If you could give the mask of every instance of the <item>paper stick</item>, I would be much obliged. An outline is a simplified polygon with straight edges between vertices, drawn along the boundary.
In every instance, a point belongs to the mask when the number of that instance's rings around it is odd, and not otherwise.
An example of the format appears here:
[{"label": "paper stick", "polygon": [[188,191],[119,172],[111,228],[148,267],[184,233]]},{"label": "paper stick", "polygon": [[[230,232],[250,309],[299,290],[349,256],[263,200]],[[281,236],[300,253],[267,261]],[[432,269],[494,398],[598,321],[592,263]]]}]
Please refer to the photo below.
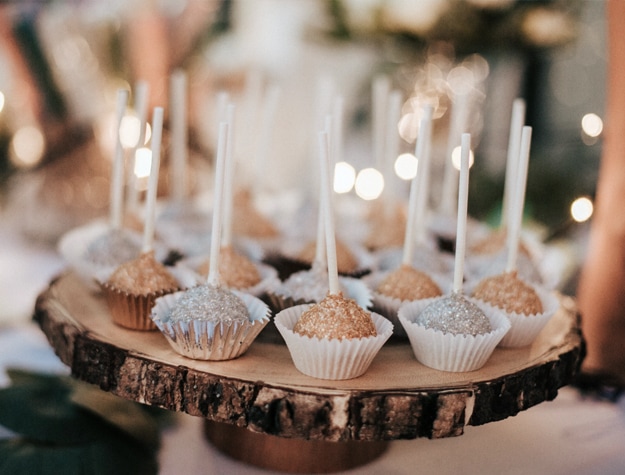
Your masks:
[{"label": "paper stick", "polygon": [[516,172],[518,169],[518,162],[522,129],[525,119],[526,104],[522,98],[516,98],[513,103],[508,145],[506,165],[504,191],[501,214],[501,228],[505,227],[510,220],[511,209],[515,192],[514,188],[516,180]]},{"label": "paper stick", "polygon": [[177,203],[182,203],[185,198],[186,191],[187,141],[187,77],[185,72],[181,70],[177,70],[172,73],[170,80],[171,97],[170,101],[171,121],[171,155],[172,199]]},{"label": "paper stick", "polygon": [[374,79],[372,86],[372,131],[374,158],[376,168],[380,173],[384,173],[385,151],[386,117],[389,91],[390,89],[390,79],[386,76],[379,76]]},{"label": "paper stick", "polygon": [[467,133],[463,133],[461,137],[461,165],[458,192],[458,213],[456,238],[455,261],[453,288],[454,293],[462,292],[464,273],[464,263],[466,247],[466,233],[468,206],[469,159],[470,157],[471,135]]},{"label": "paper stick", "polygon": [[454,210],[456,195],[458,188],[458,173],[453,165],[451,157],[454,150],[458,145],[458,137],[465,132],[467,119],[469,100],[468,93],[458,95],[451,109],[450,125],[446,155],[445,155],[443,183],[441,200],[440,205],[440,211],[442,215],[450,216],[454,214]]},{"label": "paper stick", "polygon": [[338,278],[338,273],[334,224],[334,217],[332,208],[331,191],[331,182],[329,149],[328,136],[327,132],[319,132],[319,155],[322,193],[321,194],[321,201],[324,212],[324,221],[326,241],[327,265],[329,284],[329,294],[338,294],[340,290]]},{"label": "paper stick", "polygon": [[[325,212],[323,202],[324,192],[325,194],[323,179],[321,179],[319,188],[318,211],[316,243],[315,262],[320,263],[325,266],[327,258],[325,228]],[[328,153],[329,169],[332,169],[332,165],[334,161],[331,153],[332,145],[332,138],[330,132],[333,128],[334,121],[332,116],[327,115],[325,121],[325,126],[324,131],[327,135],[329,152]]]},{"label": "paper stick", "polygon": [[132,149],[129,179],[128,210],[134,210],[138,207],[139,199],[139,191],[137,185],[137,177],[134,170],[136,161],[137,150],[145,145],[146,128],[149,85],[147,81],[143,80],[138,80],[135,86],[134,108],[139,122],[139,134],[137,142]]},{"label": "paper stick", "polygon": [[112,229],[118,229],[122,228],[123,210],[124,166],[124,152],[120,137],[120,129],[127,105],[128,95],[128,91],[120,89],[117,94],[115,125],[114,133],[115,135],[115,146],[113,160],[112,175],[110,191],[110,225]]},{"label": "paper stick", "polygon": [[398,154],[400,137],[398,130],[398,125],[400,118],[401,111],[402,95],[400,91],[394,90],[389,94],[387,107],[385,140],[384,165],[380,171],[383,175],[385,184],[385,194],[387,207],[395,200],[387,198],[394,198],[396,187],[391,186],[395,176],[394,169],[394,164]]},{"label": "paper stick", "polygon": [[223,221],[221,241],[223,247],[227,247],[231,245],[232,241],[232,228],[233,210],[234,188],[235,157],[234,153],[235,141],[234,136],[236,116],[235,115],[236,108],[233,104],[229,104],[226,109],[226,121],[228,124],[228,131],[226,151],[224,178],[223,207]]},{"label": "paper stick", "polygon": [[156,107],[153,112],[151,146],[151,165],[146,198],[146,213],[144,227],[142,252],[150,252],[153,247],[155,225],[157,193],[160,163],[160,157],[162,136],[163,120],[163,107]]},{"label": "paper stick", "polygon": [[208,285],[219,285],[220,280],[219,273],[219,262],[221,243],[223,195],[223,189],[225,169],[226,152],[227,144],[229,123],[222,122],[219,129],[215,170],[214,199],[212,222],[211,240],[209,264],[209,271],[207,281]]},{"label": "paper stick", "polygon": [[417,226],[418,200],[420,195],[419,188],[422,183],[422,175],[426,169],[424,165],[428,128],[428,123],[431,123],[433,109],[431,107],[425,110],[420,122],[419,131],[415,146],[415,155],[418,161],[417,173],[411,182],[408,207],[408,215],[404,239],[404,243],[402,261],[402,265],[412,265],[415,243],[415,237]]},{"label": "paper stick", "polygon": [[432,105],[426,105],[423,110],[425,121],[422,125],[423,129],[424,144],[422,155],[419,159],[418,169],[420,169],[419,178],[417,184],[417,202],[414,223],[415,228],[414,235],[414,240],[417,245],[425,245],[426,226],[425,224],[429,198],[429,186],[431,163],[431,149],[432,123],[434,109]]},{"label": "paper stick", "polygon": [[514,188],[514,196],[511,196],[512,202],[510,221],[507,228],[507,238],[508,256],[506,268],[506,272],[510,272],[516,269],[523,215],[526,186],[530,151],[531,144],[532,128],[528,126],[524,126],[522,130],[518,161],[518,166]]}]

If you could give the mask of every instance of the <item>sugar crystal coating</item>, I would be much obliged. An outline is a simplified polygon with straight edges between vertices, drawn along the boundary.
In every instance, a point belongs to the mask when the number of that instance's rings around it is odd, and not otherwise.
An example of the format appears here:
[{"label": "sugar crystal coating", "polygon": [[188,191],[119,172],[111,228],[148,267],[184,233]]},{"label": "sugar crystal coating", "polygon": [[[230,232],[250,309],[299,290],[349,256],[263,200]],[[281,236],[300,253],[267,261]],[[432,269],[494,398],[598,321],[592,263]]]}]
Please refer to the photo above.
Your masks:
[{"label": "sugar crystal coating", "polygon": [[377,290],[380,294],[399,299],[403,301],[410,300],[414,300],[437,297],[443,294],[439,287],[427,274],[408,265],[402,265],[401,267],[387,275],[378,286]]},{"label": "sugar crystal coating", "polygon": [[325,298],[329,291],[329,284],[327,271],[324,265],[314,262],[310,269],[296,272],[292,274],[287,278],[279,289],[280,293],[286,296],[291,297],[296,300],[301,299],[313,302],[319,302]]},{"label": "sugar crystal coating", "polygon": [[[225,286],[236,289],[246,289],[252,287],[261,281],[261,277],[259,271],[252,261],[245,256],[239,253],[230,246],[221,247],[219,259],[219,272],[221,281]],[[209,262],[208,260],[200,267],[199,272],[204,275],[208,275],[209,267]]]},{"label": "sugar crystal coating", "polygon": [[[337,238],[336,243],[336,255],[338,272],[345,274],[348,274],[354,272],[358,269],[358,262],[354,255],[346,244]],[[304,247],[299,256],[300,259],[305,262],[313,262],[316,254],[316,242],[310,242]]]},{"label": "sugar crystal coating", "polygon": [[486,278],[478,284],[473,293],[474,297],[489,303],[494,306],[501,308],[507,312],[528,315],[534,315],[543,312],[542,302],[533,288],[518,278],[517,272],[513,271]]},{"label": "sugar crystal coating", "polygon": [[163,291],[171,291],[179,288],[178,282],[167,270],[162,264],[155,260],[154,256],[154,252],[147,252],[142,254],[137,258],[124,263],[115,270],[107,282],[112,286],[133,295],[145,294]]},{"label": "sugar crystal coating", "polygon": [[377,332],[370,313],[360,307],[354,300],[344,297],[340,294],[330,294],[320,302],[313,305],[301,315],[293,329],[294,332],[304,336],[331,339],[344,339],[363,338],[376,336]]},{"label": "sugar crystal coating", "polygon": [[444,333],[450,333],[456,335],[476,335],[489,333],[493,330],[489,320],[483,312],[474,304],[458,293],[452,293],[451,295],[438,299],[427,306],[417,317],[415,321],[418,325]]},{"label": "sugar crystal coating", "polygon": [[99,237],[89,244],[84,254],[85,259],[99,265],[112,266],[118,265],[131,260],[139,256],[141,249],[140,241],[127,231],[123,229],[115,229]]},{"label": "sugar crystal coating", "polygon": [[221,323],[243,323],[249,320],[249,313],[245,304],[238,296],[223,287],[208,284],[189,289],[182,294],[170,312],[165,318],[172,322],[188,322],[196,320],[211,322],[216,324]]}]

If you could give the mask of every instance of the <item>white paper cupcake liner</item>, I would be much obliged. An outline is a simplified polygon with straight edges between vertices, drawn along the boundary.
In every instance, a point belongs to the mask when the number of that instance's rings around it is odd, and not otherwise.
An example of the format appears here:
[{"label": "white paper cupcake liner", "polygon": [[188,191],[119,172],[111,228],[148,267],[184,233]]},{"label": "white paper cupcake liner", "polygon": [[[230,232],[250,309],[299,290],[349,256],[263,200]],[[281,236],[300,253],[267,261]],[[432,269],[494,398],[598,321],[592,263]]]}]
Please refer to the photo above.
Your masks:
[{"label": "white paper cupcake liner", "polygon": [[[339,282],[345,297],[355,300],[358,305],[366,310],[372,307],[372,294],[368,286],[362,280],[348,277],[339,276]],[[267,295],[276,313],[287,308],[305,304],[316,303],[324,298],[327,294],[320,299],[310,294],[298,295],[292,295],[286,294],[282,288],[279,286]]]},{"label": "white paper cupcake liner", "polygon": [[308,304],[289,308],[279,313],[274,319],[275,324],[286,343],[295,366],[301,373],[318,379],[335,380],[342,380],[355,378],[365,373],[380,349],[392,334],[393,326],[390,321],[375,313],[371,314],[378,335],[374,337],[351,339],[322,339],[303,336],[293,332],[293,328],[302,313],[312,305]]},{"label": "white paper cupcake liner", "polygon": [[486,303],[484,304],[501,313],[510,321],[511,327],[499,344],[500,347],[521,347],[530,345],[536,339],[539,334],[559,308],[560,302],[554,293],[543,289],[535,288],[543,306],[543,312],[539,314],[527,315],[504,312],[501,308],[493,307]]},{"label": "white paper cupcake liner", "polygon": [[[368,285],[371,290],[373,304],[372,309],[391,321],[394,326],[394,334],[401,337],[407,337],[406,331],[399,321],[397,316],[400,306],[408,301],[388,296],[375,291],[382,281],[392,271],[385,271],[383,272],[375,272],[363,278],[363,281]],[[443,294],[447,292],[449,285],[449,279],[438,275],[430,274],[430,276],[440,288]]]},{"label": "white paper cupcake liner", "polygon": [[151,318],[174,350],[183,356],[193,359],[218,361],[233,359],[242,355],[250,346],[256,337],[269,321],[269,310],[266,304],[256,297],[242,292],[231,291],[244,301],[249,313],[249,320],[243,324],[233,323],[216,323],[199,320],[172,323],[166,317],[184,292],[169,294],[157,299],[151,313]]},{"label": "white paper cupcake liner", "polygon": [[485,365],[499,342],[510,328],[510,322],[499,312],[493,310],[479,301],[469,298],[468,300],[479,306],[489,319],[494,330],[487,334],[475,335],[456,335],[425,328],[413,322],[421,312],[431,303],[442,297],[427,299],[411,302],[401,306],[398,313],[399,320],[404,327],[417,360],[424,365],[438,370],[452,372],[466,372],[478,370]]}]

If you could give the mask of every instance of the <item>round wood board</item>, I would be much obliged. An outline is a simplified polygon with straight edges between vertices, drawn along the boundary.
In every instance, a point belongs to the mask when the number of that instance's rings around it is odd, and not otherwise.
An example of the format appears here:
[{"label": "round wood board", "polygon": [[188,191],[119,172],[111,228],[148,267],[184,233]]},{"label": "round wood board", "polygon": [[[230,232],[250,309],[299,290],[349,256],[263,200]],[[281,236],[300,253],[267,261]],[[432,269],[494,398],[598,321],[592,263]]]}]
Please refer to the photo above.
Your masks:
[{"label": "round wood board", "polygon": [[497,349],[482,370],[465,373],[448,373],[425,367],[416,360],[407,341],[385,344],[364,376],[344,381],[326,381],[305,376],[296,370],[285,345],[258,341],[240,358],[223,362],[207,362],[188,359],[176,353],[158,331],[144,332],[127,330],[112,323],[105,300],[99,292],[84,285],[75,274],[68,272],[55,279],[38,298],[34,316],[62,361],[71,367],[73,376],[124,398],[229,424],[257,432],[285,437],[333,441],[375,441],[424,437],[437,438],[462,435],[465,425],[479,425],[503,419],[556,396],[559,388],[569,383],[579,370],[584,347],[574,300],[562,295],[560,309],[531,346],[518,349]]}]

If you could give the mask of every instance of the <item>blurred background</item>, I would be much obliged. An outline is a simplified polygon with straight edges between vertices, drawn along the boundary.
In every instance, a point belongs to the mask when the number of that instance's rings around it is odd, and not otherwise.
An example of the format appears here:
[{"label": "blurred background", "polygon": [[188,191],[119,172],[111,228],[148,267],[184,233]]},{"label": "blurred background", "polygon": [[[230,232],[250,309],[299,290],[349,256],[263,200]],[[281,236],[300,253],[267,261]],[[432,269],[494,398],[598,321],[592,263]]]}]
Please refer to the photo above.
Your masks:
[{"label": "blurred background", "polygon": [[[232,1],[127,0],[123,1],[26,1],[0,6],[2,38],[0,57],[0,198],[3,226],[34,242],[51,246],[66,231],[108,211],[112,126],[116,91],[121,87],[132,91],[139,79],[150,83],[149,106],[165,106],[164,181],[158,192],[167,193],[169,78],[173,71],[184,70],[188,79],[188,139],[192,194],[209,188],[220,92],[239,101],[241,146],[237,157],[239,180],[268,195],[287,190],[310,191],[311,136],[318,128],[321,104],[337,93],[344,101],[344,152],[347,174],[340,192],[357,200],[373,200],[384,191],[358,183],[361,170],[379,168],[373,135],[373,85],[381,82],[401,95],[398,153],[413,151],[420,109],[425,103],[434,104],[434,156],[432,183],[434,207],[439,196],[453,108],[465,97],[466,130],[472,132],[475,160],[471,173],[469,214],[494,225],[499,224],[512,102],[518,96],[526,101],[526,123],[534,128],[525,207],[526,224],[537,230],[543,241],[564,246],[574,268],[583,258],[587,223],[577,223],[590,217],[600,154],[605,85],[604,1],[595,0],[418,0],[278,0]],[[406,195],[409,177],[386,177],[387,189]],[[562,287],[573,290],[575,271],[570,271]],[[581,217],[571,215],[573,202],[582,209]]]}]

